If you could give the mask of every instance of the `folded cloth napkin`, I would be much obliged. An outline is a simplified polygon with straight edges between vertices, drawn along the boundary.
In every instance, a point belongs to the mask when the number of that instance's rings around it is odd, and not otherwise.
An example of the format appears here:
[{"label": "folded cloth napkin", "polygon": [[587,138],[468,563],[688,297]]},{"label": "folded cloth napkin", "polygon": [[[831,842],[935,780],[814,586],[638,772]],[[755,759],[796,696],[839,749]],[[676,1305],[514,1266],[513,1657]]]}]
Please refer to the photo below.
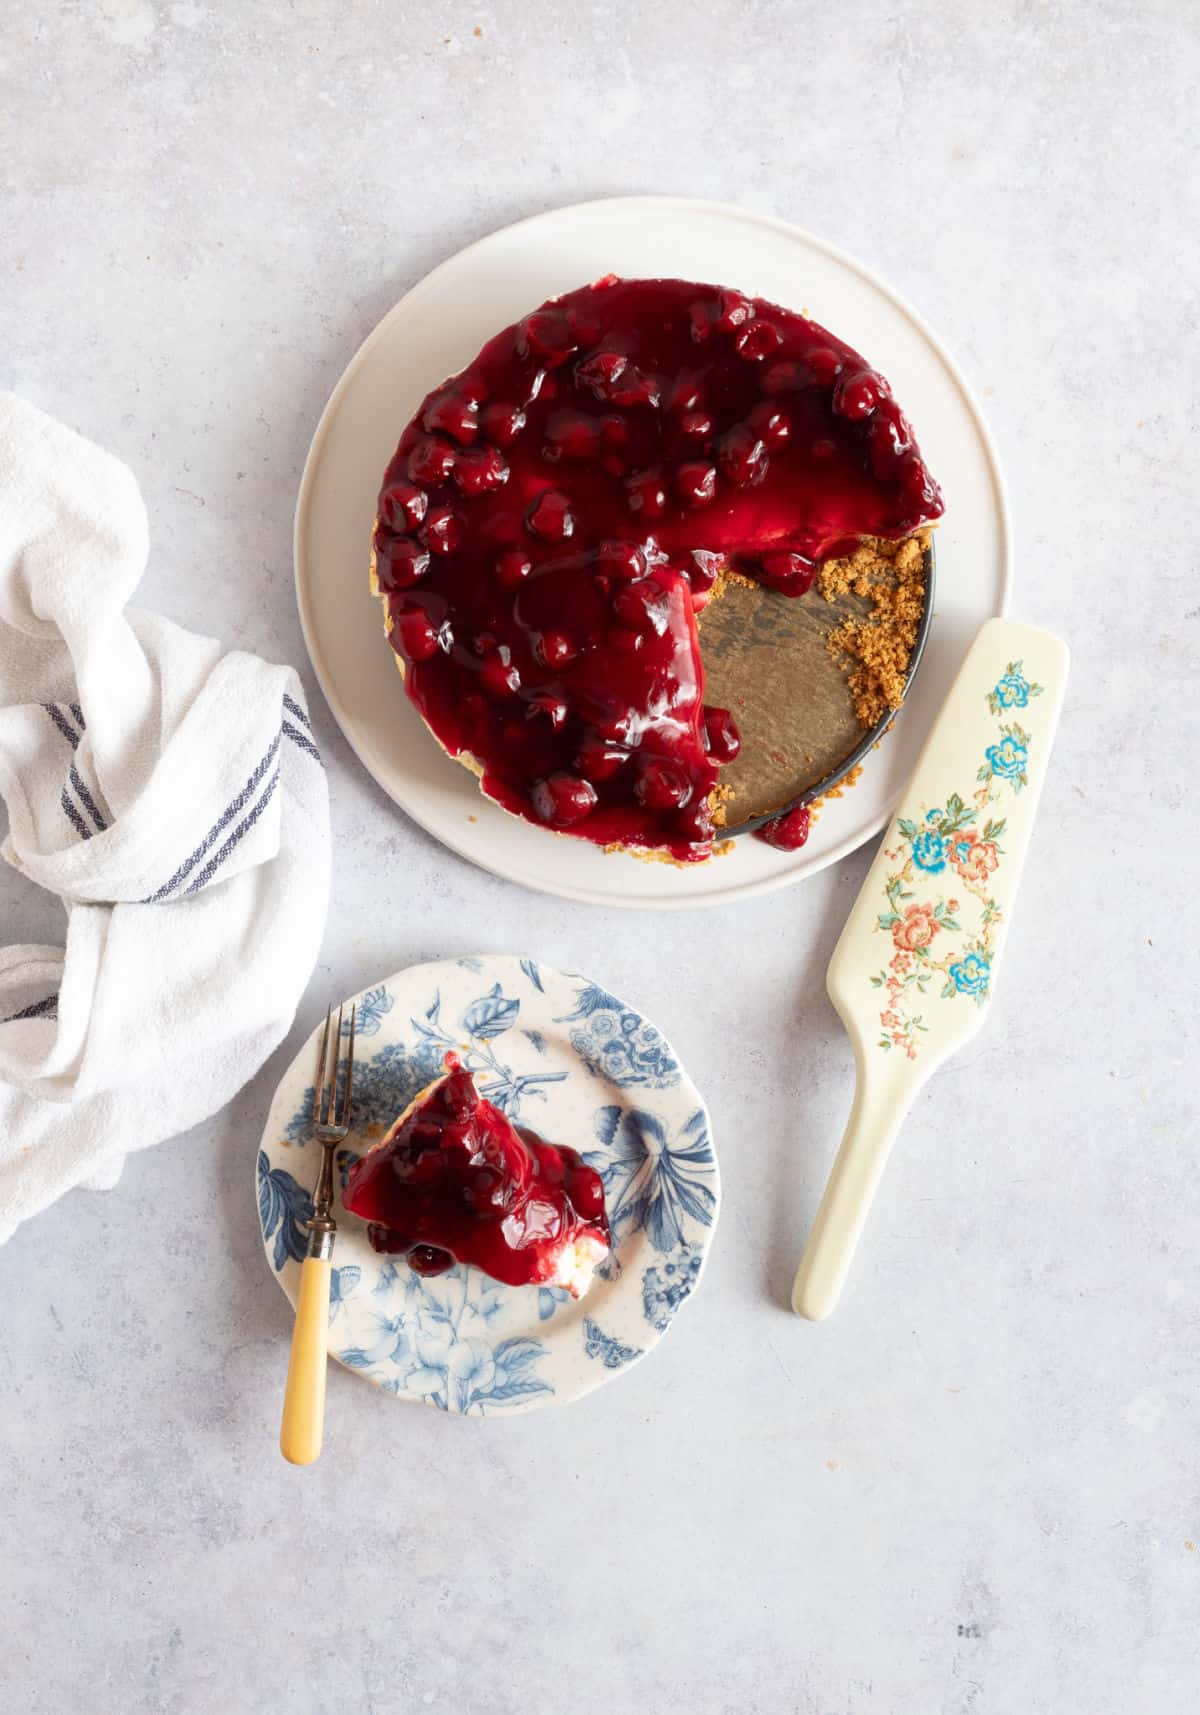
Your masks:
[{"label": "folded cloth napkin", "polygon": [[73,1186],[114,1184],[126,1153],[176,1134],[214,1112],[247,1081],[285,1034],[317,955],[327,908],[330,842],[327,786],[297,675],[126,606],[146,563],[148,519],[132,473],[119,461],[14,396],[0,393],[0,788],[10,823],[0,855],[34,883],[59,895],[67,912],[65,946],[0,946],[0,1239]]}]

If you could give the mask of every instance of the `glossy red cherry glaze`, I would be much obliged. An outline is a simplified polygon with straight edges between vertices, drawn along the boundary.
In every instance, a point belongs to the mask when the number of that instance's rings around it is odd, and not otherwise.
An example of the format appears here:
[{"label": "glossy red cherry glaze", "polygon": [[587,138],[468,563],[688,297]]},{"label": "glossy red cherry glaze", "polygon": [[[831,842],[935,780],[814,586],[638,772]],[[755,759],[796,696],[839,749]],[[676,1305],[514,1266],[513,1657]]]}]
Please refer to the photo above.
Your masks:
[{"label": "glossy red cherry glaze", "polygon": [[491,340],[468,368],[429,396],[405,431],[379,494],[375,571],[409,695],[448,752],[478,758],[484,792],[518,815],[595,842],[658,849],[686,862],[710,855],[713,831],[707,798],[738,737],[728,712],[705,711],[696,618],[722,565],[792,596],[808,590],[821,560],[866,536],[899,537],[941,516],[942,499],[886,382],[846,345],[807,318],[734,292],[678,281],[609,279],[550,302]]},{"label": "glossy red cherry glaze", "polygon": [[377,1251],[407,1254],[411,1267],[425,1275],[443,1272],[456,1261],[477,1266],[496,1279],[512,1286],[556,1281],[574,1290],[574,1247],[583,1247],[585,1277],[609,1244],[602,1181],[573,1149],[548,1143],[526,1128],[517,1128],[477,1092],[471,1075],[449,1054],[446,1072],[369,1153],[352,1167],[343,1196],[344,1208],[371,1223],[370,1238]]},{"label": "glossy red cherry glaze", "polygon": [[780,815],[772,818],[755,829],[755,836],[780,850],[793,851],[800,849],[806,844],[811,829],[811,814],[808,806],[800,805]]}]

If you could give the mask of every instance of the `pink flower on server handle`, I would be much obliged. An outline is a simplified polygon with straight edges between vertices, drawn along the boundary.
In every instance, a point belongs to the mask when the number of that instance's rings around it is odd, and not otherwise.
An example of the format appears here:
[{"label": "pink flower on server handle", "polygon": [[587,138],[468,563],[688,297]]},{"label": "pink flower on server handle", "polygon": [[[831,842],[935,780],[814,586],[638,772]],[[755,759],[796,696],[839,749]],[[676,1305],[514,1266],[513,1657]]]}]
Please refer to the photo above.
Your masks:
[{"label": "pink flower on server handle", "polygon": [[994,841],[979,839],[978,834],[970,830],[964,830],[952,839],[950,854],[951,863],[964,880],[982,885],[998,867],[999,851]]},{"label": "pink flower on server handle", "polygon": [[895,1029],[900,1027],[901,1021],[897,1013],[891,1010],[883,1012],[880,1016],[880,1025],[886,1029]]},{"label": "pink flower on server handle", "polygon": [[927,904],[915,904],[908,907],[903,917],[892,926],[893,942],[899,950],[911,952],[927,948],[940,928],[934,913],[934,906]]}]

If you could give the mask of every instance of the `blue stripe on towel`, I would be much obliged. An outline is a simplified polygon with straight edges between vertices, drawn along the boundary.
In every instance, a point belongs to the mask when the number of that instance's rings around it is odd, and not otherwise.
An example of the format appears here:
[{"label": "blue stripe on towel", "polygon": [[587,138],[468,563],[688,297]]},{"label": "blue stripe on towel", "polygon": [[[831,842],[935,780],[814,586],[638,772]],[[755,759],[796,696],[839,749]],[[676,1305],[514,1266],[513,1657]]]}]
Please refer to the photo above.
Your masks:
[{"label": "blue stripe on towel", "polygon": [[88,789],[79,775],[74,763],[69,771],[69,779],[84,807],[88,812],[97,830],[101,832],[106,831],[108,825],[104,819]]},{"label": "blue stripe on towel", "polygon": [[72,703],[68,706],[74,718],[81,731],[86,729],[87,724],[80,706],[78,703]]},{"label": "blue stripe on towel", "polygon": [[312,740],[285,719],[282,728],[283,734],[314,758],[320,766],[324,767],[318,748]]},{"label": "blue stripe on towel", "polygon": [[34,1003],[1,1022],[5,1023],[21,1021],[49,1015],[56,1014],[59,996],[55,994]]},{"label": "blue stripe on towel", "polygon": [[196,864],[204,857],[223,830],[245,805],[252,795],[276,756],[282,736],[281,732],[276,734],[263,758],[253,771],[242,789],[200,844],[169,880],[143,903],[156,902],[166,897],[188,876]]},{"label": "blue stripe on towel", "polygon": [[92,836],[92,830],[88,828],[86,824],[68,795],[67,789],[64,785],[60,801],[63,811],[82,840],[89,840]]},{"label": "blue stripe on towel", "polygon": [[299,720],[303,727],[311,734],[312,730],[311,724],[304,710],[288,693],[283,693],[283,701],[285,708]]},{"label": "blue stripe on towel", "polygon": [[197,891],[209,882],[228,856],[254,824],[268,804],[279,782],[278,768],[272,775],[263,793],[217,854],[210,860],[184,891],[185,897]]},{"label": "blue stripe on towel", "polygon": [[74,750],[80,742],[79,735],[65,718],[56,705],[48,703],[42,705],[45,712]]}]

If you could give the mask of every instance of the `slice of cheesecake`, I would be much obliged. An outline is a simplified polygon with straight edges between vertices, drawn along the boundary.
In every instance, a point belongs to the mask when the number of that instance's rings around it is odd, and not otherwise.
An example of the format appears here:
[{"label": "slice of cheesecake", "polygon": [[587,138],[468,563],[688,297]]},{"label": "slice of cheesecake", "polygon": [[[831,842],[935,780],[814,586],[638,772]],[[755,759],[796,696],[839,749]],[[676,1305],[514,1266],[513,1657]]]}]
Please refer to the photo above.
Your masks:
[{"label": "slice of cheesecake", "polygon": [[453,1054],[446,1055],[446,1072],[418,1094],[377,1144],[351,1169],[343,1197],[344,1208],[370,1222],[370,1238],[377,1251],[405,1254],[412,1269],[423,1275],[441,1274],[456,1262],[474,1265],[505,1285],[556,1285],[581,1298],[610,1245],[601,1177],[572,1148],[549,1143],[527,1128],[514,1127],[505,1115],[478,1093],[472,1076]]}]

